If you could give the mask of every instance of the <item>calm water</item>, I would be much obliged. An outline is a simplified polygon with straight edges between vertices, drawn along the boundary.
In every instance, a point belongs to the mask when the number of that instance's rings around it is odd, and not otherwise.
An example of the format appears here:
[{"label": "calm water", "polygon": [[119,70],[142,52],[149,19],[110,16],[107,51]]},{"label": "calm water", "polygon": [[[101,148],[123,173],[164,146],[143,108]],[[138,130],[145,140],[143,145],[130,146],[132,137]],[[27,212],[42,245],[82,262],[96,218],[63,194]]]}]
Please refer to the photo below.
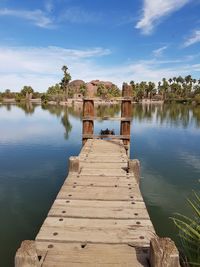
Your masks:
[{"label": "calm water", "polygon": [[[67,160],[69,156],[78,154],[81,147],[81,133],[82,127],[80,107],[72,108],[29,106],[0,106],[0,227],[0,267],[13,266],[14,255],[22,240],[29,239],[34,239],[44,219],[66,176],[67,170]],[[180,212],[190,216],[190,210],[186,202],[186,198],[191,195],[192,189],[199,190],[200,170],[200,107],[195,107],[183,105],[161,105],[143,106],[138,104],[134,106],[131,134],[131,158],[138,158],[141,162],[142,169],[141,188],[152,220],[158,234],[162,236],[169,236],[176,240],[176,230],[169,218],[175,212]],[[110,108],[101,107],[97,109],[97,116],[103,116],[107,115],[120,116],[120,106],[114,106]],[[96,133],[105,128],[115,129],[116,133],[120,132],[118,122],[100,121],[95,124]]]}]

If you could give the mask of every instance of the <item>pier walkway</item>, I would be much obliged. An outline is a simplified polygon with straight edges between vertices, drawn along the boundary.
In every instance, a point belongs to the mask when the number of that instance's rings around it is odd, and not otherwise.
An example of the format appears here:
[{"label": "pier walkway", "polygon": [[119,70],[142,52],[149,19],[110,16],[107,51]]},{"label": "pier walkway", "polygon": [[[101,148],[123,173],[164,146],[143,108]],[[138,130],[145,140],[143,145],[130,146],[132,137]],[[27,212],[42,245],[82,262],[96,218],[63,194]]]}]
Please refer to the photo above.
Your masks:
[{"label": "pier walkway", "polygon": [[84,104],[83,135],[83,146],[78,157],[70,157],[69,164],[69,173],[34,241],[23,241],[21,246],[16,253],[15,262],[16,267],[120,267],[139,267],[143,266],[162,267],[179,267],[179,261],[178,252],[173,242],[167,238],[159,239],[156,234],[147,210],[139,187],[140,169],[140,164],[138,160],[129,160],[130,123],[130,99],[126,98],[122,104],[122,115],[120,136],[107,136],[106,141],[99,137],[94,137],[93,130],[94,102],[88,99]]},{"label": "pier walkway", "polygon": [[79,157],[75,157],[71,158],[69,174],[61,189],[40,230],[36,238],[36,248],[43,259],[42,266],[133,266],[137,267],[142,266],[148,266],[147,257],[150,240],[154,233],[154,229],[151,222],[148,214],[134,173],[128,171],[128,160],[122,141],[115,140],[111,141],[95,140],[88,140],[82,149]]}]

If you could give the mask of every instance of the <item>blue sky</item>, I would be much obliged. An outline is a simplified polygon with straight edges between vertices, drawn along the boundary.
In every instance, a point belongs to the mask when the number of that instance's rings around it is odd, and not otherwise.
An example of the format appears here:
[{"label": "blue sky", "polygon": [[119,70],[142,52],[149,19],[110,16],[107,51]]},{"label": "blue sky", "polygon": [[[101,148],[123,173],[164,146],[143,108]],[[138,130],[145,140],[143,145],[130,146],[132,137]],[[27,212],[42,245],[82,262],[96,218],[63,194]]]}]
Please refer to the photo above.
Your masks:
[{"label": "blue sky", "polygon": [[165,77],[169,77],[192,74],[196,78],[200,78],[200,0],[194,0],[72,0],[0,0],[0,92],[8,88],[16,91],[21,89],[23,85],[31,85],[35,90],[44,91],[51,85],[60,81],[62,75],[61,66],[67,64],[73,79],[81,79],[88,81],[95,79],[109,80],[120,86],[123,81],[129,82],[131,80],[139,81],[146,80],[157,81]]}]

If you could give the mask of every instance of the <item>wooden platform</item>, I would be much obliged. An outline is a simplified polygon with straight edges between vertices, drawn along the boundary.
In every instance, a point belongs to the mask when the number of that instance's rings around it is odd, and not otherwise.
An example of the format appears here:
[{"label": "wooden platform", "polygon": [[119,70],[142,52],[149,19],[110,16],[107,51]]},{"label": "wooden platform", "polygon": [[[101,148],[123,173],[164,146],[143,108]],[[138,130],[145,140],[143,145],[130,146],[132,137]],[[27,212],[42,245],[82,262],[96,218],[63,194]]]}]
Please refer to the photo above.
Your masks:
[{"label": "wooden platform", "polygon": [[82,149],[78,159],[80,163],[78,172],[70,172],[62,187],[37,236],[35,244],[40,261],[40,266],[70,267],[75,266],[130,266],[134,267],[145,266],[149,266],[148,263],[150,239],[155,233],[147,211],[137,182],[133,173],[127,173],[128,159],[122,141],[88,140]]},{"label": "wooden platform", "polygon": [[[15,261],[15,267],[97,267],[139,267],[143,266],[160,267],[180,267],[178,252],[173,241],[168,238],[160,238],[156,236],[139,188],[139,160],[129,160],[131,113],[132,115],[131,95],[132,89],[131,85],[123,84],[121,104],[120,136],[107,135],[111,131],[107,129],[103,131],[106,135],[96,136],[94,134],[94,99],[83,99],[83,131],[82,140],[84,145],[79,156],[70,158],[69,173],[37,236],[35,241],[23,241],[16,254]],[[101,140],[105,138],[111,140]]]}]

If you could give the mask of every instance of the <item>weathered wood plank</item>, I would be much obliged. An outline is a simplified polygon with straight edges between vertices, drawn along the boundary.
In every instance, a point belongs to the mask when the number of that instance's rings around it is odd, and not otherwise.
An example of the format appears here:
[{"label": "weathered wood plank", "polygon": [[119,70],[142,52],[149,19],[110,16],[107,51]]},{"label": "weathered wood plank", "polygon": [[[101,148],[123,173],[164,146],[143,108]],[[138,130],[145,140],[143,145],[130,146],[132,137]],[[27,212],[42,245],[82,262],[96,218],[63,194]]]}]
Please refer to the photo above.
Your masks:
[{"label": "weathered wood plank", "polygon": [[113,176],[107,176],[87,175],[77,175],[75,176],[69,175],[65,182],[64,181],[64,185],[78,186],[82,185],[83,186],[99,186],[99,187],[103,186],[116,187],[114,186],[121,187],[133,187],[138,186],[134,176],[126,176],[128,177],[120,176],[117,177]]},{"label": "weathered wood plank", "polygon": [[[111,201],[94,201],[87,201],[81,200],[83,201],[79,201],[71,200],[73,201],[65,200],[56,200],[53,205],[47,216],[67,217],[78,218],[85,218],[116,219],[138,219],[137,225],[152,225],[149,219],[149,216],[145,207],[144,203],[140,202],[129,202],[127,203],[122,201],[118,201],[118,206]],[[147,221],[142,221],[145,219]]]},{"label": "weathered wood plank", "polygon": [[126,161],[124,159],[124,162],[120,163],[121,162],[115,163],[117,162],[112,163],[114,162],[93,162],[91,165],[91,161],[87,159],[83,160],[85,161],[81,161],[81,167],[83,168],[96,169],[94,170],[103,169],[113,169],[118,170],[123,168],[127,168],[128,166]]},{"label": "weathered wood plank", "polygon": [[110,208],[130,208],[134,207],[135,210],[139,209],[146,209],[145,203],[142,201],[105,201],[87,200],[76,200],[72,199],[72,200],[59,199],[57,198],[54,203],[56,203],[59,205],[65,204],[77,207],[82,207],[80,206],[87,207],[94,207],[97,209],[101,207]]},{"label": "weathered wood plank", "polygon": [[141,226],[136,223],[137,220],[112,220],[92,219],[72,218],[62,218],[62,221],[60,218],[48,217],[44,222],[43,226],[40,230],[38,236],[37,234],[36,240],[40,241],[65,242],[78,242],[95,243],[118,244],[134,244],[134,246],[143,246],[141,247],[149,246],[150,240],[153,236],[154,231],[152,226]]},{"label": "weathered wood plank", "polygon": [[[148,267],[148,257],[149,253],[148,249],[136,249],[130,246],[126,245],[89,244],[85,245],[83,244],[73,243],[67,244],[63,243],[61,244],[57,243],[39,242],[37,240],[36,245],[37,249],[41,251],[45,251],[47,254],[43,266],[69,267],[73,266],[78,267],[89,266],[93,267],[100,266],[108,267],[112,266],[125,267],[123,266],[138,267]],[[53,246],[49,249],[49,245]]]},{"label": "weathered wood plank", "polygon": [[80,199],[107,200],[136,200],[143,201],[143,199],[140,193],[139,188],[135,187],[126,188],[124,187],[102,187],[82,186],[67,186],[63,185],[57,197],[58,198],[76,199]]},{"label": "weathered wood plank", "polygon": [[127,171],[123,169],[117,169],[119,170],[111,169],[97,169],[85,168],[81,168],[80,173],[80,174],[85,175],[90,175],[107,176],[119,176],[126,175]]}]

